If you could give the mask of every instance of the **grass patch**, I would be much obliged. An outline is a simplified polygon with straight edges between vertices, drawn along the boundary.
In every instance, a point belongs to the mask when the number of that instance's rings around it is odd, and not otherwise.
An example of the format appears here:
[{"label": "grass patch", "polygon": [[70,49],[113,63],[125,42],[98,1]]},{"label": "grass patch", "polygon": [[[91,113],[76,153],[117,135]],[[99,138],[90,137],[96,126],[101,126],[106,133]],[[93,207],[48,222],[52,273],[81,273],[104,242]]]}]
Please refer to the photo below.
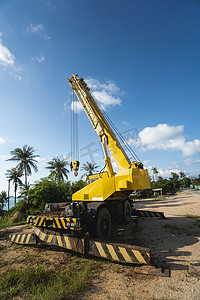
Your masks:
[{"label": "grass patch", "polygon": [[23,299],[28,299],[37,300],[41,299],[48,300],[74,299],[79,293],[84,291],[89,288],[92,276],[94,276],[96,270],[98,266],[98,263],[93,261],[85,261],[81,259],[76,259],[73,263],[68,266],[66,272],[54,271],[50,270],[46,270],[42,267],[31,268],[21,269],[9,269],[4,273],[0,275],[0,298],[3,300],[12,299],[15,297],[23,297]]},{"label": "grass patch", "polygon": [[27,224],[27,221],[26,220],[18,222],[11,222],[8,220],[9,221],[5,220],[7,221],[2,221],[0,224],[0,229],[1,229],[11,226],[13,226],[16,225],[14,226],[23,225]]},{"label": "grass patch", "polygon": [[5,213],[0,222],[0,229],[10,226],[15,225],[22,225],[26,224],[26,220],[27,216],[26,211],[26,200],[24,199],[22,199],[13,207],[6,212]]},{"label": "grass patch", "polygon": [[184,217],[194,220],[200,222],[200,216],[192,215],[185,215]]}]

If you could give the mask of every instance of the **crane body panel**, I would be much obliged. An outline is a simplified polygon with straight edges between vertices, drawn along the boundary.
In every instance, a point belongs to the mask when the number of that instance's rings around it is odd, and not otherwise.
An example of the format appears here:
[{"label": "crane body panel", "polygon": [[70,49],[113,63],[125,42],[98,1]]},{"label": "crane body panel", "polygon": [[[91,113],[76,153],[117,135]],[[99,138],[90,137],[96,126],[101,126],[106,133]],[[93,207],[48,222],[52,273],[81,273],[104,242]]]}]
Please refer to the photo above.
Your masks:
[{"label": "crane body panel", "polygon": [[[149,180],[148,171],[143,169],[130,168],[128,169],[124,169],[120,170],[115,176],[109,177],[107,172],[101,174],[95,174],[96,180],[87,185],[83,188],[72,195],[72,201],[103,201],[108,200],[106,201],[117,199],[125,196],[127,197],[134,190],[138,190],[146,188],[149,188]],[[94,178],[92,174],[88,179],[89,180]]]}]

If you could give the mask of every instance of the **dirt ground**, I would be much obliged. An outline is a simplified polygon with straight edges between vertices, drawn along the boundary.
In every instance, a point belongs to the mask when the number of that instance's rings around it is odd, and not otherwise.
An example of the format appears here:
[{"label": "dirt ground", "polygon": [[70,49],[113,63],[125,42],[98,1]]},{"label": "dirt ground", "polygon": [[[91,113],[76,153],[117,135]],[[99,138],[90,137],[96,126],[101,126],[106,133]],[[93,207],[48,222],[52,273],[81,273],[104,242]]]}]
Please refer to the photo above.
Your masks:
[{"label": "dirt ground", "polygon": [[[143,246],[151,248],[153,258],[155,262],[169,264],[171,269],[171,277],[163,277],[138,274],[134,272],[134,267],[130,266],[102,261],[99,267],[98,273],[94,278],[90,290],[84,293],[79,299],[141,299],[200,299],[200,222],[185,216],[187,215],[200,216],[200,191],[188,190],[182,191],[174,196],[136,201],[134,203],[135,208],[144,210],[161,211],[165,213],[166,219],[139,219],[133,218],[131,224],[124,226],[117,226],[113,229],[112,236],[113,241],[133,244],[139,246]],[[69,252],[57,247],[47,245],[29,246],[24,246],[13,244],[7,240],[10,232],[29,231],[33,231],[22,226],[15,226],[0,231],[0,272],[4,271],[10,266],[15,268],[19,266],[30,265],[34,266],[43,265],[47,268],[54,270],[60,270],[64,271],[71,262],[75,259],[75,255]]]}]

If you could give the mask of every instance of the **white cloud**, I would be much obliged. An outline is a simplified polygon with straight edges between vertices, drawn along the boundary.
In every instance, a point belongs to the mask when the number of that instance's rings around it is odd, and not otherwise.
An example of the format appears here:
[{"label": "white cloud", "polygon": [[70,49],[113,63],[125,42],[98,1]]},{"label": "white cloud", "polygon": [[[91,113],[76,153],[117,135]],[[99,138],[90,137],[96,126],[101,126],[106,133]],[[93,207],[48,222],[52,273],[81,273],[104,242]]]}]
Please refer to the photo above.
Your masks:
[{"label": "white cloud", "polygon": [[185,165],[189,165],[187,166],[200,163],[200,159],[196,159],[188,158],[183,161],[185,164]]},{"label": "white cloud", "polygon": [[[171,162],[172,165],[167,166],[169,167],[158,168],[157,166],[157,170],[158,172],[157,177],[162,176],[160,177],[167,178],[171,177],[171,172],[173,172],[179,174],[181,170],[180,169],[179,167],[175,167],[174,164],[174,162]],[[148,171],[150,176],[153,176],[153,166],[149,165],[145,167],[149,170]]]},{"label": "white cloud", "polygon": [[172,167],[179,168],[180,168],[179,164],[176,162],[172,162],[170,163],[174,166]]},{"label": "white cloud", "polygon": [[39,164],[43,166],[46,165],[47,161],[51,160],[50,159],[49,157],[37,157],[36,159],[38,163]]},{"label": "white cloud", "polygon": [[85,81],[89,87],[93,90],[104,90],[108,92],[116,94],[120,94],[122,93],[119,87],[117,87],[117,85],[112,81],[106,81],[108,82],[101,84],[103,83],[101,83],[96,79],[89,77],[88,76],[85,80]]},{"label": "white cloud", "polygon": [[71,110],[72,110],[77,113],[78,113],[83,110],[83,108],[80,102],[78,101],[73,101],[70,106]]},{"label": "white cloud", "polygon": [[143,165],[146,165],[150,163],[150,161],[148,160],[144,160],[143,163]]},{"label": "white cloud", "polygon": [[35,59],[40,63],[44,62],[45,61],[45,57],[43,56],[40,57],[36,56]]},{"label": "white cloud", "polygon": [[[4,66],[13,66],[14,64],[15,56],[11,53],[7,47],[3,45],[2,40],[1,38],[0,41],[0,64]],[[0,33],[0,38],[2,35],[2,33]]]},{"label": "white cloud", "polygon": [[130,122],[124,121],[122,121],[122,124],[125,125],[130,125]]},{"label": "white cloud", "polygon": [[2,138],[0,136],[0,144],[6,143],[6,141]]},{"label": "white cloud", "polygon": [[31,22],[30,24],[26,29],[26,33],[31,33],[37,35],[42,38],[48,40],[52,39],[51,38],[47,33],[44,25],[42,24],[33,25]]},{"label": "white cloud", "polygon": [[104,108],[107,106],[114,105],[120,105],[121,103],[121,99],[118,97],[116,97],[107,92],[108,91],[103,90],[101,91],[96,91],[92,92],[92,94],[97,101],[99,101]]},{"label": "white cloud", "polygon": [[196,139],[193,141],[187,142],[182,134],[184,130],[184,125],[175,126],[171,126],[167,124],[160,124],[154,127],[147,127],[142,130],[139,134],[139,140],[128,140],[129,144],[133,144],[138,147],[141,147],[141,150],[145,151],[146,150],[152,150],[156,149],[163,150],[181,150],[184,156],[190,156],[195,154],[200,153],[200,140]]},{"label": "white cloud", "polygon": [[174,168],[170,166],[166,168],[158,168],[158,173],[159,171],[158,176],[160,176],[166,178],[172,177],[171,176],[171,172],[173,172],[177,174],[179,174],[181,170],[176,168]]},{"label": "white cloud", "polygon": [[[9,72],[9,74],[19,80],[23,79],[22,78],[20,75],[16,74],[16,72],[21,72],[22,70],[23,69],[19,66],[16,66],[15,63],[15,57],[6,46],[3,45],[3,40],[1,38],[2,34],[0,31],[0,64],[4,66],[5,67],[7,67],[3,69],[6,71],[8,70],[12,70],[13,72]],[[14,71],[15,73],[13,73]]]},{"label": "white cloud", "polygon": [[[119,105],[121,104],[121,100],[119,96],[123,94],[119,87],[112,81],[108,81],[105,83],[101,83],[97,80],[93,78],[89,77],[88,76],[85,80],[88,86],[91,90],[90,92],[104,110],[108,107],[112,106]],[[70,108],[74,110],[74,111],[78,113],[83,110],[82,105],[78,102],[80,101],[75,101],[71,103]],[[68,106],[68,102],[64,103],[64,108],[66,112],[66,110]],[[74,107],[73,105],[74,102]]]},{"label": "white cloud", "polygon": [[122,92],[118,86],[112,81],[107,81],[106,83],[102,83],[99,81],[93,78],[89,77],[88,76],[85,80],[87,84],[91,90],[91,92],[94,98],[99,102],[103,109],[106,109],[106,107],[118,105],[120,105],[122,101],[121,100],[120,96],[122,95]]},{"label": "white cloud", "polygon": [[20,81],[21,79],[22,81],[22,77],[19,75],[15,74],[11,72],[8,73],[15,78]]}]

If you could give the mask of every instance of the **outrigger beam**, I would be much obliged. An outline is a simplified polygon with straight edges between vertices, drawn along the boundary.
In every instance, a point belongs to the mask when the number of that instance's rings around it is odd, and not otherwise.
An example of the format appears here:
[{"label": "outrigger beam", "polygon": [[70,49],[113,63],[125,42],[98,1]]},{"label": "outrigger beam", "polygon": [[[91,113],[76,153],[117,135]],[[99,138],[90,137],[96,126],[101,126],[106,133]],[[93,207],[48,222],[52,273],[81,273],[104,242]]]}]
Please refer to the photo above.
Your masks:
[{"label": "outrigger beam", "polygon": [[[57,230],[48,229],[35,227],[33,233],[15,234],[11,234],[9,237],[12,242],[20,244],[36,244],[41,241],[42,241],[48,244],[54,245],[86,255],[93,256],[101,258],[120,263],[124,263],[136,266],[134,269],[135,272],[149,275],[154,275],[168,277],[170,276],[170,272],[169,268],[163,267],[156,267],[153,263],[151,256],[151,252],[149,248],[138,247],[133,245],[121,244],[109,242],[103,242],[99,240],[95,240],[90,238],[87,234],[82,238],[78,238]],[[141,267],[137,267],[139,264]]]},{"label": "outrigger beam", "polygon": [[52,244],[58,246],[86,255],[89,255],[110,260],[115,262],[132,264],[141,265],[146,265],[151,264],[151,252],[149,248],[138,247],[133,245],[121,244],[109,242],[103,242],[99,240],[91,239],[88,234],[82,238],[78,238],[62,232],[48,229],[41,228],[35,227],[33,233],[27,234],[11,234],[9,237],[11,241],[16,243],[23,244],[36,244],[38,240],[42,241],[48,244]]},{"label": "outrigger beam", "polygon": [[165,219],[164,212],[146,211],[148,210],[139,210],[133,209],[132,212],[132,216],[135,216],[145,218],[158,218]]}]

